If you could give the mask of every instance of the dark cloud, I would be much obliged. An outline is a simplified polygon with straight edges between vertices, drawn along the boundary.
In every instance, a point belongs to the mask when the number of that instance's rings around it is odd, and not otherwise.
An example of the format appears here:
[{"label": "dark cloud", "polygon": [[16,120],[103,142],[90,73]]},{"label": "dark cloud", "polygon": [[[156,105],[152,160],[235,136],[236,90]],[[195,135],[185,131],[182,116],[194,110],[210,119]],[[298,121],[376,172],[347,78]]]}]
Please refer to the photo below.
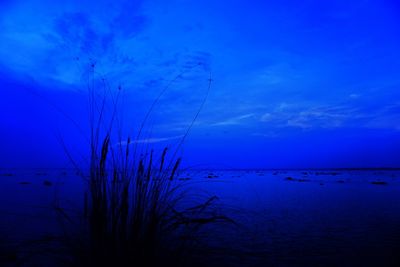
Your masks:
[{"label": "dark cloud", "polygon": [[80,12],[75,13],[66,13],[59,18],[55,19],[55,30],[56,34],[60,37],[65,44],[72,46],[78,49],[79,54],[101,54],[105,53],[112,48],[115,39],[114,34],[110,33],[100,33],[99,29],[96,28],[90,18],[87,14]]},{"label": "dark cloud", "polygon": [[132,1],[125,1],[120,7],[118,14],[114,19],[112,23],[112,28],[126,38],[130,38],[134,36],[143,30],[148,22],[148,18],[141,14],[140,13],[142,5],[142,1],[134,0]]},{"label": "dark cloud", "polygon": [[210,53],[203,51],[193,51],[195,52],[181,53],[175,53],[172,57],[157,64],[158,67],[165,68],[176,68],[176,66],[181,66],[186,71],[194,70],[209,71],[211,68],[211,62],[212,56]]},{"label": "dark cloud", "polygon": [[196,51],[186,56],[184,64],[184,68],[192,68],[195,66],[202,66],[204,70],[208,71],[209,69],[210,71],[211,59],[211,54],[207,52],[201,51]]},{"label": "dark cloud", "polygon": [[115,49],[115,45],[118,39],[127,39],[133,37],[144,29],[148,19],[144,16],[140,14],[141,1],[127,1],[109,10],[111,18],[106,21],[95,16],[85,11],[66,13],[54,20],[54,31],[64,44],[73,48],[80,55],[86,55],[94,57],[102,56],[111,52]]}]

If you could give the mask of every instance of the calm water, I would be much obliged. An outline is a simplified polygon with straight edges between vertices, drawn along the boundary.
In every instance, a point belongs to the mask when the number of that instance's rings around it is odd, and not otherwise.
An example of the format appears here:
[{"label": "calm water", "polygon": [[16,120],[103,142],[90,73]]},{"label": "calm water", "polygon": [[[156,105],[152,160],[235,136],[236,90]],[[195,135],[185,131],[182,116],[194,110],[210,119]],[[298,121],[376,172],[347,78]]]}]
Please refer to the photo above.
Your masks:
[{"label": "calm water", "polygon": [[[400,203],[400,171],[392,170],[314,170],[215,171],[204,170],[181,173],[179,177],[189,191],[189,199],[203,199],[208,196],[218,195],[221,212],[235,220],[236,225],[213,226],[207,229],[210,245],[223,250],[214,250],[213,259],[214,265],[231,260],[230,265],[241,266],[400,266]],[[62,228],[53,207],[58,204],[71,214],[77,213],[81,209],[83,201],[83,180],[72,171],[54,170],[28,170],[24,171],[2,170],[0,174],[0,247],[4,251],[13,247],[19,256],[23,254],[23,246],[18,245],[32,240],[59,235]]]}]

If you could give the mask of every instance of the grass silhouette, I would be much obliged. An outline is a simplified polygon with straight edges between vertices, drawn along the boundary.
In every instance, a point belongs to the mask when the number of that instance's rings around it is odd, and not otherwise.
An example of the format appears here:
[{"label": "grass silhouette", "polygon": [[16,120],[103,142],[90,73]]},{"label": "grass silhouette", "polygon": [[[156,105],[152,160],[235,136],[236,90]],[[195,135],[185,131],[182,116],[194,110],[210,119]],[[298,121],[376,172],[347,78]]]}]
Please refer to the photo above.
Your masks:
[{"label": "grass silhouette", "polygon": [[[88,86],[90,134],[90,161],[87,192],[85,196],[84,213],[84,231],[82,236],[73,242],[73,254],[72,265],[77,266],[134,266],[183,265],[190,256],[190,249],[201,226],[218,222],[230,222],[230,219],[218,213],[214,207],[217,197],[206,198],[202,203],[188,207],[179,204],[188,198],[176,176],[181,163],[181,158],[177,157],[178,152],[201,110],[207,98],[211,85],[211,76],[209,82],[208,91],[189,127],[176,148],[169,157],[168,148],[164,148],[159,155],[147,147],[144,154],[138,154],[140,139],[147,119],[161,97],[171,84],[164,88],[154,101],[144,119],[134,141],[129,137],[123,139],[119,125],[118,106],[122,88],[120,87],[113,91],[104,78],[95,81],[95,65],[91,64],[92,76]],[[173,81],[181,77],[182,72]]]}]

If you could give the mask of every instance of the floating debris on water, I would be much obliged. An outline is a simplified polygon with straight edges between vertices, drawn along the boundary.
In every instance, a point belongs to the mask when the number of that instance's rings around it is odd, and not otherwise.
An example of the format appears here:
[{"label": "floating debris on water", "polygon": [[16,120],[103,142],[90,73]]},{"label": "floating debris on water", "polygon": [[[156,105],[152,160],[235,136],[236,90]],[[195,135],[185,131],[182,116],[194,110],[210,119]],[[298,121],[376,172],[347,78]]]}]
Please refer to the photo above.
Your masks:
[{"label": "floating debris on water", "polygon": [[383,181],[372,181],[371,184],[378,185],[388,185],[388,183]]},{"label": "floating debris on water", "polygon": [[335,176],[341,174],[338,172],[331,172],[319,171],[321,172],[316,172],[315,175],[328,175]]},{"label": "floating debris on water", "polygon": [[54,184],[50,181],[46,180],[44,182],[43,180],[43,185],[46,186],[51,186]]},{"label": "floating debris on water", "polygon": [[288,176],[290,177],[286,177],[285,179],[286,181],[290,181],[305,182],[309,182],[312,180],[308,179],[298,179]]}]

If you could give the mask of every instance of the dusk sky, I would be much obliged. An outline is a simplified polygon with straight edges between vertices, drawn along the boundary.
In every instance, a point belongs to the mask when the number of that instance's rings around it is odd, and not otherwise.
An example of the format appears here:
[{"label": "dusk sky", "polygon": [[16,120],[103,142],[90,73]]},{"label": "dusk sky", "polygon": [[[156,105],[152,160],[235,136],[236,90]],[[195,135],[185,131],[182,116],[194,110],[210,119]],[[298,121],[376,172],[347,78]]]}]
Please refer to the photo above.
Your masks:
[{"label": "dusk sky", "polygon": [[92,62],[113,88],[123,87],[124,125],[126,132],[135,132],[152,102],[171,80],[180,75],[161,98],[150,118],[146,130],[146,138],[140,141],[156,146],[171,145],[181,138],[207,93],[208,79],[212,73],[211,91],[204,106],[183,147],[183,161],[185,165],[219,168],[295,168],[400,167],[400,8],[398,1],[381,0],[327,1],[312,0],[298,1],[189,1],[179,0],[129,1],[107,0],[100,1],[0,0],[0,167],[68,167],[68,160],[58,139],[60,135],[71,149],[82,152],[88,149],[74,122],[84,129],[87,122],[85,99],[88,72]]}]

